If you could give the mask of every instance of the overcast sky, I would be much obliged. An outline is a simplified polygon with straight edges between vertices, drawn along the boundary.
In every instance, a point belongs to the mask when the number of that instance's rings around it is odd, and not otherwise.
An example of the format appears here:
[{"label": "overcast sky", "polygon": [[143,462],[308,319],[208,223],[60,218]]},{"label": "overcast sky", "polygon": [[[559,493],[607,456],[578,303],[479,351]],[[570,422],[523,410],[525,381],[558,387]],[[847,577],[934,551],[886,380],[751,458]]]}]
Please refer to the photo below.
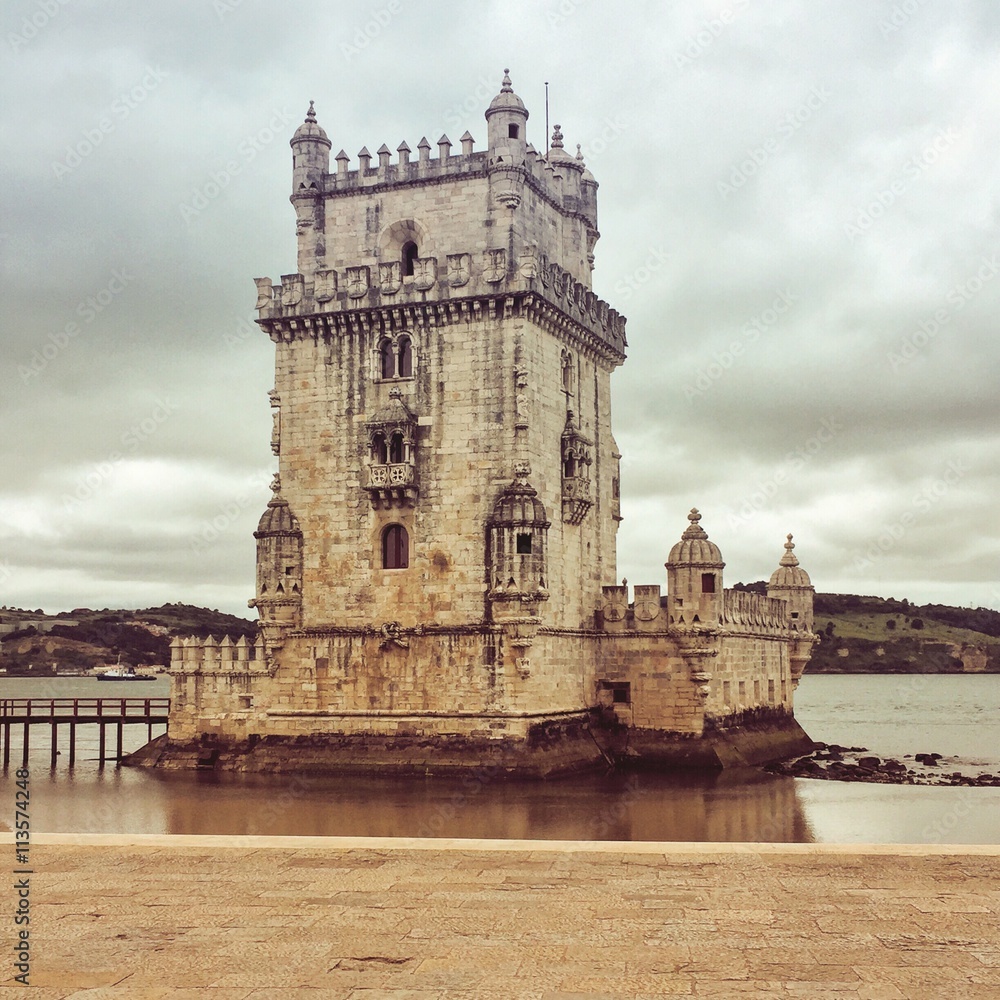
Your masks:
[{"label": "overcast sky", "polygon": [[600,185],[595,291],[628,317],[629,359],[613,378],[615,434],[624,456],[618,574],[633,583],[665,582],[663,563],[694,505],[727,561],[726,583],[765,578],[777,564],[787,531],[818,589],[1000,608],[1000,468],[998,164],[1000,145],[1000,6],[996,2],[720,0],[610,4],[593,0],[502,0],[495,2],[268,3],[263,0],[189,0],[160,4],[79,0],[7,0],[2,11],[2,303],[4,358],[0,404],[0,604],[57,610],[191,602],[246,615],[253,589],[254,525],[268,498],[273,345],[255,325],[253,277],[287,274],[296,268],[288,141],[312,98],[335,151],[409,143],[470,132],[483,148],[486,109],[507,67],[530,112],[528,140],[544,147],[544,80],[569,150],[579,143]]}]

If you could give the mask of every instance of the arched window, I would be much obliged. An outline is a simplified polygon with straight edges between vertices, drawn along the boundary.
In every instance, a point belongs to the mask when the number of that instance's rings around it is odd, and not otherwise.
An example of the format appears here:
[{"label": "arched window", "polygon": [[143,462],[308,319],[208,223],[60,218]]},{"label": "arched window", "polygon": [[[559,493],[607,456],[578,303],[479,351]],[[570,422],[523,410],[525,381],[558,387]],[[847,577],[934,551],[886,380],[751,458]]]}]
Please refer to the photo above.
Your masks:
[{"label": "arched window", "polygon": [[418,251],[417,244],[413,241],[409,241],[403,245],[401,254],[402,276],[412,276],[414,273],[414,262],[418,255]]},{"label": "arched window", "polygon": [[373,463],[379,465],[385,465],[388,461],[388,451],[384,434],[380,433],[376,433],[372,438],[371,445],[371,458]]},{"label": "arched window", "polygon": [[398,342],[397,353],[398,362],[397,369],[397,375],[401,378],[407,378],[412,377],[412,344],[410,338],[405,336],[400,338]]},{"label": "arched window", "polygon": [[399,524],[393,524],[386,527],[382,536],[382,568],[387,569],[399,569],[408,567],[408,537],[405,528]]},{"label": "arched window", "polygon": [[395,377],[395,359],[392,344],[389,339],[384,339],[379,346],[379,363],[380,377],[384,379],[389,379]]},{"label": "arched window", "polygon": [[392,434],[389,445],[389,462],[393,464],[398,464],[404,462],[404,456],[405,452],[403,435],[397,431]]}]

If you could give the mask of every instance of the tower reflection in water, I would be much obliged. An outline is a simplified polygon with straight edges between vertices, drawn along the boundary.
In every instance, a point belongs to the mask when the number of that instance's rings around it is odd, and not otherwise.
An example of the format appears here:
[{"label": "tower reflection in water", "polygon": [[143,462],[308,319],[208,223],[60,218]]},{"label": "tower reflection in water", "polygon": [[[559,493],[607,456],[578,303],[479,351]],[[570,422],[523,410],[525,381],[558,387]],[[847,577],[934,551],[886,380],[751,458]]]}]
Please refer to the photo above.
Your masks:
[{"label": "tower reflection in water", "polygon": [[643,841],[814,842],[793,779],[751,771],[727,771],[716,774],[670,774],[638,773],[579,776],[550,782],[510,782],[486,774],[453,779],[352,777],[201,775],[156,773],[151,790],[164,813],[160,832],[176,834],[213,834],[235,836],[354,836]]}]

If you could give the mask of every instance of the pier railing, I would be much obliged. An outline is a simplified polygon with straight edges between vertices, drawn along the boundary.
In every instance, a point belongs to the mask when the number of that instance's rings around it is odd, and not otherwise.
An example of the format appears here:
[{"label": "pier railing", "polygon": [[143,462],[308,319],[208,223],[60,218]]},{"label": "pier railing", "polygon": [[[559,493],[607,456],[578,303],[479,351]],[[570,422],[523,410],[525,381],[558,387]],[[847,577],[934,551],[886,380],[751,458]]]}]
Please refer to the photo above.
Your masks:
[{"label": "pier railing", "polygon": [[[27,766],[31,726],[44,725],[51,727],[51,766],[55,767],[59,749],[58,739],[60,726],[69,730],[69,766],[75,766],[77,725],[97,725],[99,729],[98,762],[101,766],[106,759],[120,760],[123,755],[123,731],[125,725],[146,725],[148,739],[152,739],[154,725],[167,725],[170,703],[169,697],[11,698],[0,699],[0,738],[3,744],[3,768],[7,770],[10,762],[12,727],[23,726],[22,753],[23,766]],[[114,726],[116,731],[116,753],[112,756],[107,753],[107,726]]]}]

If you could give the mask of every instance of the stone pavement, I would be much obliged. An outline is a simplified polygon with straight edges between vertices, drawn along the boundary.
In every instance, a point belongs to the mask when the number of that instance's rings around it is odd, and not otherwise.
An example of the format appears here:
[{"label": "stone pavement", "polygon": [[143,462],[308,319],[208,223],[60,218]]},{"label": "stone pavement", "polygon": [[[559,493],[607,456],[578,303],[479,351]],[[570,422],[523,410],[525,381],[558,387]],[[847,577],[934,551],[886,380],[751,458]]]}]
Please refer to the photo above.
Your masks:
[{"label": "stone pavement", "polygon": [[[47,998],[207,998],[211,1000],[435,1000],[439,998],[564,1000],[682,996],[740,1000],[777,997],[958,1000],[1000,999],[1000,848],[460,841],[323,838],[237,838],[47,834],[33,838],[31,889],[31,997]],[[4,944],[3,975],[12,975],[13,915]],[[12,978],[0,984],[0,998],[25,996]],[[10,833],[0,843],[12,854]]]}]

